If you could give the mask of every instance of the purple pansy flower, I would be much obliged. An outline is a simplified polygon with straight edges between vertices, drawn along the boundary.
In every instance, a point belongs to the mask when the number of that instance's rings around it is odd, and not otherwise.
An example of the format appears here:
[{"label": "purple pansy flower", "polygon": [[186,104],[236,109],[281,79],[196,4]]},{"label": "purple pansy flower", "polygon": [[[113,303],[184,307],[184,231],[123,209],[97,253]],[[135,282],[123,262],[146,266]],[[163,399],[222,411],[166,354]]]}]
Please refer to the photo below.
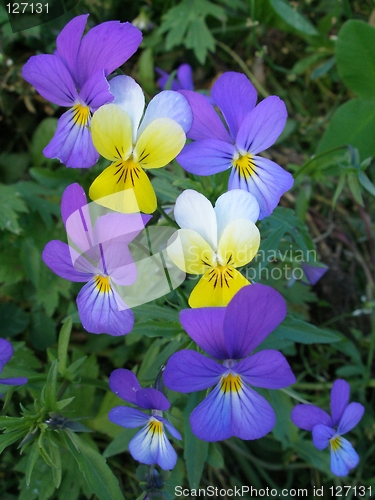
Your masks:
[{"label": "purple pansy flower", "polygon": [[143,229],[150,217],[138,214],[130,214],[110,213],[98,217],[93,227],[85,194],[83,190],[79,184],[72,184],[64,191],[61,206],[61,212],[69,240],[69,245],[57,240],[50,241],[44,249],[42,257],[47,266],[60,277],[75,282],[87,282],[80,292],[77,298],[78,311],[84,328],[91,333],[106,333],[112,335],[123,335],[130,332],[133,326],[134,320],[132,312],[123,301],[119,287],[131,285],[136,279],[137,271],[129,250],[128,245]]},{"label": "purple pansy flower", "polygon": [[324,274],[328,271],[329,267],[325,265],[318,266],[309,264],[307,263],[302,263],[302,270],[303,270],[307,280],[308,280],[309,284],[314,285],[322,278]]},{"label": "purple pansy flower", "polygon": [[[9,362],[12,357],[14,352],[12,344],[8,341],[0,337],[0,373],[1,373],[5,365]],[[15,378],[0,378],[0,384],[9,385],[22,385],[27,383],[28,379],[24,377],[19,377]]]},{"label": "purple pansy flower", "polygon": [[156,464],[165,470],[173,469],[177,460],[177,454],[168,440],[164,430],[164,426],[175,439],[182,440],[181,434],[166,420],[162,417],[163,411],[169,410],[170,404],[167,398],[158,390],[152,388],[142,389],[134,373],[126,369],[115,369],[110,376],[109,384],[112,391],[124,400],[146,410],[151,410],[150,416],[137,409],[123,406],[113,407],[108,416],[110,421],[125,428],[134,428],[144,426],[132,439],[129,444],[129,451],[135,460],[148,465]]},{"label": "purple pansy flower", "polygon": [[[193,75],[192,68],[189,64],[185,64],[178,66],[175,78],[171,81],[170,90],[176,91],[181,90],[187,90],[194,91]],[[170,74],[159,68],[155,68],[156,71],[160,76],[157,81],[159,87],[163,90],[167,90],[166,86],[170,77]]]},{"label": "purple pansy flower", "polygon": [[193,340],[214,359],[210,359],[195,351],[189,350],[180,351],[172,355],[167,364],[163,377],[167,388],[184,393],[205,390],[215,385],[214,389],[191,414],[190,421],[193,433],[202,440],[211,441],[219,441],[235,436],[245,440],[258,439],[270,432],[275,425],[275,413],[269,403],[248,385],[270,389],[283,388],[295,382],[295,378],[285,357],[277,350],[264,350],[248,356],[273,331],[286,315],[286,304],[281,295],[272,288],[259,284],[244,286],[234,297],[226,308],[207,308],[183,310],[180,315],[181,324]]},{"label": "purple pansy flower", "polygon": [[31,57],[24,66],[22,72],[23,78],[35,87],[44,98],[60,106],[71,108],[60,117],[55,135],[43,152],[47,158],[57,158],[69,167],[78,168],[88,168],[95,164],[99,156],[93,145],[89,129],[92,113],[102,105],[113,101],[114,97],[109,91],[109,86],[106,77],[133,55],[141,43],[142,35],[140,31],[129,23],[120,23],[116,21],[105,22],[93,28],[82,38],[88,16],[87,14],[75,17],[66,25],[57,38],[57,49],[53,55],[43,54]]},{"label": "purple pansy flower", "polygon": [[180,91],[188,100],[193,112],[193,124],[187,136],[195,141],[186,145],[182,152],[177,156],[177,160],[186,171],[199,175],[210,175],[232,168],[227,189],[245,189],[256,197],[260,207],[260,219],[270,215],[278,203],[282,194],[293,186],[292,175],[272,161],[257,154],[273,145],[285,126],[287,115],[287,111],[284,102],[276,96],[269,96],[256,106],[257,95],[256,90],[245,75],[234,72],[227,72],[220,76],[213,86],[211,96],[222,113],[229,130],[227,130],[212,106],[207,102],[206,98],[198,93],[184,90]]},{"label": "purple pansy flower", "polygon": [[337,476],[346,476],[352,468],[356,467],[359,461],[359,457],[350,442],[341,436],[348,432],[356,426],[362,418],[364,411],[363,405],[354,402],[349,404],[350,386],[345,380],[338,379],[334,383],[331,390],[330,398],[331,416],[323,410],[313,405],[305,404],[297,405],[293,410],[291,414],[291,418],[295,425],[305,430],[312,431],[314,445],[321,451],[330,445],[331,461],[331,472]]}]

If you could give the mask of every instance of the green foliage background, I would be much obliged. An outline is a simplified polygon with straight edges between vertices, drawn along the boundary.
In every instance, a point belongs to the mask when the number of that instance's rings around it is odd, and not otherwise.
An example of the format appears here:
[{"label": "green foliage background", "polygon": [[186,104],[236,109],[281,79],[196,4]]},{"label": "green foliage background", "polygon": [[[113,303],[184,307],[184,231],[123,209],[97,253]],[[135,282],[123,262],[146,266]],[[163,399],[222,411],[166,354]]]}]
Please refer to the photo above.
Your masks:
[{"label": "green foliage background", "polygon": [[[272,215],[260,223],[263,251],[278,250],[286,259],[258,260],[243,271],[278,289],[288,301],[288,319],[261,345],[282,350],[292,365],[298,383],[285,391],[263,391],[279,417],[273,432],[261,440],[245,442],[235,439],[215,444],[203,443],[191,434],[187,416],[203,395],[168,394],[172,402],[171,421],[184,436],[184,444],[174,443],[180,459],[170,475],[163,473],[158,479],[167,498],[172,498],[175,484],[193,488],[215,485],[224,488],[249,484],[257,488],[307,488],[337,485],[366,486],[375,490],[374,357],[375,335],[374,295],[375,145],[375,3],[371,0],[317,0],[290,2],[283,0],[203,0],[81,1],[74,10],[51,22],[17,33],[12,33],[4,7],[0,6],[1,43],[0,64],[1,97],[0,202],[0,336],[11,339],[17,351],[2,376],[28,376],[29,384],[17,390],[1,385],[4,396],[0,426],[7,431],[0,436],[0,499],[101,499],[144,498],[149,473],[135,464],[126,449],[134,431],[122,429],[107,421],[108,410],[122,402],[108,390],[107,378],[115,367],[133,368],[142,384],[152,385],[160,369],[172,353],[191,344],[178,322],[178,311],[187,305],[187,297],[195,282],[189,280],[179,289],[156,302],[135,308],[136,327],[124,338],[86,334],[80,324],[74,299],[80,287],[56,277],[41,261],[41,252],[49,239],[66,239],[58,208],[63,190],[72,182],[78,182],[86,189],[106,164],[103,159],[89,171],[72,170],[44,157],[41,151],[51,138],[62,110],[43,99],[21,77],[21,68],[32,54],[53,52],[57,34],[74,15],[90,12],[89,26],[108,20],[132,21],[143,30],[144,39],[140,50],[120,69],[140,82],[149,100],[158,91],[154,66],[173,72],[183,61],[192,64],[196,89],[208,91],[222,71],[243,71],[257,88],[260,99],[275,93],[285,101],[290,115],[283,135],[266,154],[294,174],[295,184]],[[362,461],[347,479],[334,478],[329,471],[329,454],[313,448],[310,434],[298,430],[289,419],[290,410],[300,400],[328,408],[330,386],[338,376],[350,381],[352,399],[366,405],[365,417],[350,435]],[[152,182],[162,206],[172,205],[183,188],[197,189],[213,201],[226,189],[227,173],[203,179],[186,173],[175,163],[155,173]],[[298,269],[314,249],[330,270],[315,288],[285,279],[286,270]],[[346,498],[354,498],[353,488]]]}]

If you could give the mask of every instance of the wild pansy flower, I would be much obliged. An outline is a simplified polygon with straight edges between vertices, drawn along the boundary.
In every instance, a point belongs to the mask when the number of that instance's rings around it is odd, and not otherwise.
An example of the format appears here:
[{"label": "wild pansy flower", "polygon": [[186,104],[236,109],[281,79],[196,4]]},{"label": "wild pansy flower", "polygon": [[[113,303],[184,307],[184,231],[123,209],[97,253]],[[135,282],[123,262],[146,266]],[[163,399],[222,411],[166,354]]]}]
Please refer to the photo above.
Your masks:
[{"label": "wild pansy flower", "polygon": [[105,22],[93,28],[82,38],[88,15],[74,17],[63,29],[56,40],[57,48],[53,55],[45,54],[32,56],[24,66],[22,72],[23,78],[36,88],[40,95],[57,105],[71,108],[60,117],[55,135],[43,152],[47,158],[57,158],[68,167],[79,168],[88,168],[95,164],[99,156],[92,143],[90,128],[92,113],[103,104],[113,101],[114,97],[110,92],[106,77],[131,57],[140,45],[142,38],[141,32],[129,23],[120,23],[116,21]]},{"label": "wild pansy flower", "polygon": [[189,335],[211,358],[192,350],[184,350],[171,355],[162,378],[169,389],[184,393],[205,390],[215,386],[206,398],[195,408],[190,417],[192,431],[199,438],[206,441],[219,441],[235,436],[245,440],[258,439],[270,432],[275,425],[275,413],[269,403],[248,385],[269,389],[285,388],[296,381],[285,356],[276,350],[263,350],[249,356],[286,316],[286,304],[281,295],[272,288],[259,284],[243,287],[225,308],[207,308],[184,310],[180,312],[180,322]]},{"label": "wild pansy flower", "polygon": [[314,285],[321,279],[328,270],[329,268],[328,266],[324,265],[317,266],[306,263],[302,263],[301,267],[304,272],[305,276],[309,283],[309,284]]},{"label": "wild pansy flower", "polygon": [[210,175],[232,168],[227,189],[242,189],[254,194],[260,206],[260,219],[270,215],[278,203],[282,194],[293,186],[293,179],[291,175],[272,161],[257,154],[273,145],[285,126],[287,114],[284,102],[276,96],[269,96],[256,106],[257,95],[256,90],[245,75],[234,72],[227,72],[220,76],[212,87],[211,96],[221,111],[227,125],[228,131],[214,109],[203,96],[195,92],[181,90],[180,92],[189,100],[193,113],[193,123],[187,137],[195,141],[186,145],[182,152],[178,155],[177,160],[186,171],[199,175]]},{"label": "wild pansy flower", "polygon": [[[14,350],[12,344],[8,341],[6,339],[0,338],[0,374],[4,367],[10,360],[14,354]],[[0,378],[0,384],[9,385],[23,385],[27,383],[28,379],[24,377],[19,377],[15,378]]]},{"label": "wild pansy flower", "polygon": [[155,211],[157,204],[155,193],[151,183],[144,170],[159,168],[169,163],[181,150],[186,140],[186,132],[190,129],[192,118],[190,107],[186,99],[178,93],[171,91],[162,91],[151,100],[140,125],[144,109],[145,101],[142,89],[131,77],[119,76],[112,79],[110,83],[110,91],[115,97],[114,103],[103,106],[94,113],[91,125],[93,142],[99,153],[112,162],[96,179],[90,187],[89,196],[97,203],[117,211],[129,213],[140,211],[147,213]]},{"label": "wild pansy flower", "polygon": [[71,184],[64,192],[61,205],[61,212],[69,240],[69,245],[57,240],[50,241],[44,249],[42,257],[46,265],[59,276],[65,279],[76,282],[88,282],[78,294],[77,301],[78,310],[83,327],[90,333],[105,333],[116,336],[125,334],[131,331],[134,321],[133,313],[124,302],[120,294],[119,287],[131,285],[136,279],[137,270],[129,250],[128,245],[140,232],[150,217],[137,214],[128,215],[115,213],[110,213],[98,217],[94,225],[92,224],[85,194],[82,188],[77,184]]},{"label": "wild pansy flower", "polygon": [[257,253],[260,242],[260,236],[259,231],[255,224],[259,214],[259,206],[254,196],[247,192],[240,190],[233,190],[223,194],[217,200],[214,208],[206,197],[193,190],[186,190],[177,198],[174,211],[175,219],[181,228],[170,240],[167,247],[168,255],[176,266],[187,273],[203,275],[191,293],[188,304],[192,307],[226,306],[239,289],[250,283],[236,268],[248,264]]},{"label": "wild pansy flower", "polygon": [[341,436],[354,428],[362,418],[364,411],[363,405],[354,402],[349,404],[350,386],[345,380],[339,379],[334,382],[331,390],[330,399],[331,417],[323,410],[313,405],[305,404],[297,405],[292,411],[291,418],[295,425],[305,430],[312,431],[314,445],[320,450],[330,447],[331,461],[330,465],[332,473],[338,476],[346,476],[352,468],[356,467],[359,461],[359,457],[350,442]]},{"label": "wild pansy flower", "polygon": [[111,374],[109,380],[109,386],[116,395],[128,402],[146,410],[151,410],[151,414],[147,414],[135,408],[120,406],[113,408],[108,415],[110,421],[125,428],[134,428],[142,426],[142,430],[133,437],[129,444],[129,451],[135,460],[148,465],[158,464],[164,471],[173,469],[177,460],[177,454],[167,438],[164,428],[176,439],[181,440],[182,438],[179,432],[162,416],[164,411],[168,410],[170,406],[168,399],[158,390],[152,388],[142,389],[134,373],[125,369],[116,369]]},{"label": "wild pansy flower", "polygon": [[[193,76],[192,67],[187,63],[181,65],[177,68],[176,75],[170,83],[170,89],[174,91],[183,90],[194,90]],[[160,77],[157,81],[159,86],[163,91],[166,87],[171,75],[163,70],[159,68],[155,68],[156,72],[159,73]]]}]

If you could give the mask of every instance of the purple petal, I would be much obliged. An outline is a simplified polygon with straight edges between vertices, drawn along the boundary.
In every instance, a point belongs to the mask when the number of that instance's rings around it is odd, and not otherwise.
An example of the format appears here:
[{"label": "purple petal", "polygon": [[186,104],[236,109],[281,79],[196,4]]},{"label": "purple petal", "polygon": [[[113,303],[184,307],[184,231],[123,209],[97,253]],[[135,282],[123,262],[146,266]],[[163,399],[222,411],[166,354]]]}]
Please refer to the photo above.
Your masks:
[{"label": "purple petal", "polygon": [[43,151],[44,155],[49,158],[57,158],[68,167],[75,168],[89,168],[97,162],[99,155],[94,147],[91,136],[91,132],[88,126],[74,123],[74,109],[70,109],[60,117],[55,135],[51,141]]},{"label": "purple petal", "polygon": [[32,56],[23,67],[22,71],[22,75],[25,80],[35,87],[37,91],[41,96],[50,101],[61,106],[70,107],[79,97],[72,78],[64,64],[56,55],[42,54],[43,55]]},{"label": "purple petal", "polygon": [[91,29],[83,38],[78,53],[76,69],[76,77],[81,86],[96,72],[103,68],[107,76],[129,59],[137,50],[142,40],[142,34],[139,29],[129,23],[120,23],[117,21],[107,21]]},{"label": "purple petal", "polygon": [[99,291],[94,278],[87,283],[81,290],[77,298],[77,302],[78,310],[83,327],[89,332],[96,334],[105,333],[115,336],[125,335],[132,330],[134,323],[134,316],[132,310],[123,308],[125,305],[118,295],[117,296],[111,286],[108,291]]},{"label": "purple petal", "polygon": [[148,421],[150,417],[147,415],[136,409],[123,406],[119,406],[110,410],[108,417],[110,421],[116,424],[126,428],[134,428],[139,427],[145,425]]},{"label": "purple petal", "polygon": [[56,39],[57,50],[55,54],[60,58],[73,76],[74,77],[76,70],[76,62],[82,36],[87,22],[88,14],[84,14],[74,18],[65,26]]},{"label": "purple petal", "polygon": [[233,145],[223,141],[215,139],[204,139],[186,145],[176,159],[185,170],[196,175],[209,175],[224,171],[231,167],[233,158],[236,152],[235,148]]},{"label": "purple petal", "polygon": [[364,408],[362,404],[353,402],[348,405],[344,411],[339,423],[338,430],[338,434],[344,434],[348,432],[352,429],[358,424],[362,417],[364,412]]},{"label": "purple petal", "polygon": [[190,350],[184,350],[176,353],[171,356],[163,373],[163,379],[166,386],[170,389],[179,392],[185,393],[203,390],[213,386],[217,383],[221,375],[228,369],[221,365],[197,352]]},{"label": "purple petal", "polygon": [[259,219],[269,216],[278,204],[282,194],[292,187],[294,181],[292,175],[286,171],[274,162],[268,159],[255,155],[252,159],[254,163],[254,173],[246,177],[240,175],[238,169],[233,168],[228,183],[228,189],[243,189],[254,195],[258,202],[260,207],[260,212]]},{"label": "purple petal", "polygon": [[85,282],[90,281],[95,270],[94,266],[76,252],[66,244],[58,240],[54,240],[47,243],[42,254],[42,258],[46,265],[56,274],[61,277],[70,281],[79,282]]},{"label": "purple petal", "polygon": [[346,438],[339,437],[339,446],[335,452],[331,445],[331,464],[330,464],[332,473],[338,476],[346,476],[350,470],[358,465],[359,461],[359,457],[350,442],[345,439]]},{"label": "purple petal", "polygon": [[218,307],[212,308],[208,308],[187,309],[180,312],[180,321],[183,327],[196,344],[212,357],[219,360],[229,359],[228,351],[225,344],[224,337],[223,326],[226,309]]},{"label": "purple petal", "polygon": [[287,117],[287,111],[284,102],[279,98],[275,96],[270,96],[265,99],[246,115],[239,129],[236,139],[236,144],[239,149],[249,152],[254,155],[267,149],[272,146],[283,130],[285,126]]},{"label": "purple petal", "polygon": [[233,72],[227,72],[220,76],[213,86],[211,96],[221,110],[228,125],[232,138],[236,137],[239,129],[246,116],[255,106],[257,98],[257,94],[255,88],[244,74]]},{"label": "purple petal", "polygon": [[170,76],[170,74],[161,69],[157,67],[155,67],[155,71],[161,76],[157,79],[157,82],[162,91],[167,89],[165,89],[167,83]]},{"label": "purple petal", "polygon": [[337,426],[338,425],[349,402],[350,392],[350,385],[345,380],[339,379],[333,383],[330,395],[330,404],[333,426]]},{"label": "purple petal", "polygon": [[[61,203],[61,211],[62,219],[65,226],[68,218],[75,212],[79,210],[83,207],[87,207],[87,200],[84,189],[77,183],[73,183],[66,188],[63,193]],[[84,218],[82,222],[88,231],[86,222]],[[90,217],[88,211],[86,216]]]},{"label": "purple petal", "polygon": [[322,424],[320,424],[313,427],[312,432],[313,438],[313,442],[314,446],[320,450],[325,449],[329,444],[330,439],[335,435],[335,431],[332,427]]},{"label": "purple petal", "polygon": [[296,426],[300,428],[305,430],[310,431],[316,426],[320,424],[324,424],[326,426],[332,427],[332,420],[330,416],[323,410],[313,405],[307,404],[301,404],[294,407],[291,414],[291,419]]},{"label": "purple petal", "polygon": [[163,429],[159,433],[159,427],[155,432],[155,426],[152,418],[146,426],[138,433],[134,437],[129,444],[129,451],[134,459],[148,465],[156,464],[165,470],[170,470],[174,468],[177,460],[177,456],[175,451],[167,438]]},{"label": "purple petal", "polygon": [[180,85],[180,89],[183,89],[193,91],[194,89],[193,76],[192,67],[188,64],[184,64],[180,65],[177,70],[177,80],[179,81]]},{"label": "purple petal", "polygon": [[80,99],[94,111],[101,106],[107,103],[111,103],[114,99],[114,96],[110,93],[109,88],[109,84],[104,74],[104,70],[100,68],[100,70],[96,72],[86,81],[81,90],[80,95]]},{"label": "purple petal", "polygon": [[28,381],[28,379],[24,377],[20,377],[16,378],[0,378],[0,384],[8,385],[12,385],[17,386],[26,384]]},{"label": "purple petal", "polygon": [[233,371],[241,375],[244,381],[254,386],[270,389],[276,389],[283,388],[295,383],[296,379],[286,359],[282,353],[274,350],[263,350],[241,361],[233,366]]},{"label": "purple petal", "polygon": [[153,388],[148,388],[146,389],[140,389],[136,394],[137,405],[145,409],[149,409],[160,410],[164,411],[169,410],[170,404],[167,398],[159,391]]},{"label": "purple petal", "polygon": [[95,235],[94,240],[95,246],[101,243],[118,242],[130,243],[145,227],[145,224],[149,221],[151,217],[135,213],[133,214],[109,213],[98,218],[95,224],[94,233]]},{"label": "purple petal", "polygon": [[158,418],[165,426],[169,432],[175,439],[182,440],[182,437],[180,433],[165,419],[161,417],[158,417]]},{"label": "purple petal", "polygon": [[109,378],[109,385],[111,390],[119,397],[137,406],[136,392],[142,389],[140,385],[135,374],[129,370],[120,368],[113,371]]},{"label": "purple petal", "polygon": [[123,242],[109,242],[99,246],[102,248],[102,256],[101,261],[98,265],[98,267],[104,274],[108,274],[115,284],[122,286],[130,286],[137,280],[137,268],[129,249]]},{"label": "purple petal", "polygon": [[325,266],[316,266],[310,265],[306,263],[302,263],[302,268],[305,274],[307,279],[311,285],[315,285],[329,269],[329,267],[324,265]]},{"label": "purple petal", "polygon": [[2,369],[2,368],[5,364],[9,362],[9,361],[13,355],[14,351],[12,344],[8,341],[6,339],[0,338],[0,373]]},{"label": "purple petal", "polygon": [[216,387],[208,396],[192,413],[190,419],[192,431],[199,438],[206,441],[218,441],[226,439],[232,436],[236,436],[242,439],[247,440],[258,439],[270,432],[275,424],[275,413],[267,401],[253,390],[245,385],[237,391],[233,391],[223,392],[219,383]]},{"label": "purple petal", "polygon": [[240,289],[228,305],[224,321],[224,335],[230,359],[240,359],[245,357],[251,352],[282,322],[286,315],[286,304],[284,299],[277,291],[270,287],[259,284],[252,284],[244,287]]},{"label": "purple petal", "polygon": [[181,90],[180,93],[186,97],[191,107],[193,115],[193,122],[189,132],[188,131],[187,138],[195,140],[210,139],[214,139],[230,143],[233,142],[223,124],[214,109],[208,101],[206,97],[199,93],[186,90]]}]

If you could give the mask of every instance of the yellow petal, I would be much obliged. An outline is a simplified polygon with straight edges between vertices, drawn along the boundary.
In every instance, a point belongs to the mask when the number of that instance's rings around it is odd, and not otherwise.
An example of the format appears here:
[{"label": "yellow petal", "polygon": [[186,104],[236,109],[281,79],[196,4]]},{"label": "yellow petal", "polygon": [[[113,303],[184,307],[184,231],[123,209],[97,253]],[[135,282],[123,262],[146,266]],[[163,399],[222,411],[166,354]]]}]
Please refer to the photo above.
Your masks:
[{"label": "yellow petal", "polygon": [[121,159],[126,160],[130,155],[132,151],[132,126],[130,118],[126,112],[119,106],[114,104],[107,104],[100,107],[94,114],[91,121],[91,130],[93,143],[100,155],[109,160],[114,161]]},{"label": "yellow petal", "polygon": [[173,120],[168,118],[159,118],[151,122],[141,134],[134,149],[134,160],[138,162],[145,169],[159,168],[165,166],[179,154],[183,147],[186,141],[186,136],[181,126]]},{"label": "yellow petal", "polygon": [[258,251],[260,243],[260,234],[258,229],[254,223],[247,219],[236,219],[229,223],[225,228],[219,241],[218,248],[218,258],[221,265],[230,265],[236,267],[241,267],[248,263],[254,258]]},{"label": "yellow petal", "polygon": [[243,287],[250,284],[246,278],[237,270],[230,266],[218,266],[206,272],[202,277],[191,293],[188,303],[192,308],[207,307],[226,307],[230,301],[237,292]]},{"label": "yellow petal", "polygon": [[203,274],[210,268],[216,265],[216,260],[214,252],[210,246],[202,236],[195,231],[190,229],[180,229],[168,240],[167,252],[171,260],[178,268],[190,274]]},{"label": "yellow petal", "polygon": [[95,180],[92,184],[89,191],[89,195],[92,200],[101,205],[116,211],[126,213],[133,213],[138,212],[151,213],[155,211],[157,203],[155,193],[150,181],[147,175],[140,166],[130,159],[125,161],[119,161],[106,168]]}]

